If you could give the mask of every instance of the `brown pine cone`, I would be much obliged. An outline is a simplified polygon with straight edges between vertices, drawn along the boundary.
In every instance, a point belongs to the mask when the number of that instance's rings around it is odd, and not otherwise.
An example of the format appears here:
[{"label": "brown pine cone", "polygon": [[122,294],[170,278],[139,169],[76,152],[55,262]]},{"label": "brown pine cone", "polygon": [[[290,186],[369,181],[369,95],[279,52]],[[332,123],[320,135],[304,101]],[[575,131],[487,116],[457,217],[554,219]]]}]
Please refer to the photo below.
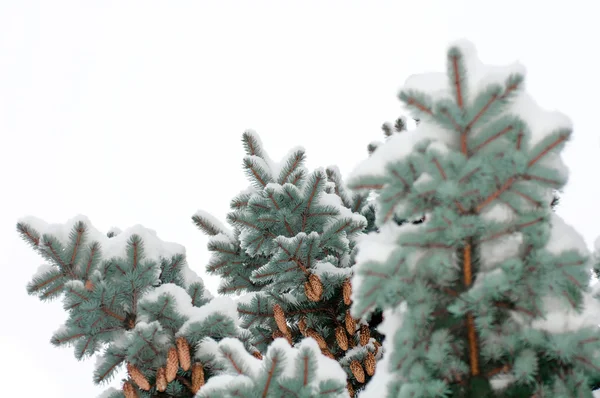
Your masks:
[{"label": "brown pine cone", "polygon": [[368,344],[370,339],[370,330],[367,324],[361,324],[360,329],[360,346],[364,346]]},{"label": "brown pine cone", "polygon": [[274,316],[277,326],[282,333],[287,333],[288,328],[284,312],[282,308],[279,304],[275,304],[273,308]]},{"label": "brown pine cone", "polygon": [[252,354],[254,357],[260,360],[264,359],[263,358],[262,354],[258,351],[254,351]]},{"label": "brown pine cone", "polygon": [[156,380],[156,385],[157,391],[162,392],[164,392],[167,388],[167,384],[166,372],[164,367],[160,367],[157,371]]},{"label": "brown pine cone", "polygon": [[123,393],[125,397],[126,398],[139,398],[139,396],[136,389],[133,385],[133,384],[127,381],[123,384]]},{"label": "brown pine cone", "polygon": [[355,321],[350,314],[350,310],[346,310],[345,322],[346,330],[350,336],[354,335],[356,331],[356,321]]},{"label": "brown pine cone", "polygon": [[177,353],[177,349],[175,347],[171,347],[168,352],[167,356],[166,367],[166,371],[165,373],[167,382],[169,383],[173,381],[176,377],[179,365],[179,361]]},{"label": "brown pine cone", "polygon": [[307,329],[306,333],[307,337],[311,337],[315,339],[317,341],[318,345],[322,350],[327,348],[327,346],[326,342],[323,337],[314,330],[312,329]]},{"label": "brown pine cone", "polygon": [[127,363],[127,369],[129,376],[136,385],[142,390],[146,391],[150,390],[151,387],[149,382],[142,372],[134,365],[130,363]]},{"label": "brown pine cone", "polygon": [[366,372],[369,376],[373,376],[375,372],[376,362],[376,360],[374,354],[369,351],[366,356],[364,360],[364,365]]},{"label": "brown pine cone", "polygon": [[198,362],[197,362],[193,364],[192,369],[192,391],[194,394],[198,392],[203,385],[205,384],[204,371],[202,364]]},{"label": "brown pine cone", "polygon": [[306,295],[309,300],[316,302],[320,301],[323,291],[323,286],[318,275],[310,274],[308,278],[308,282],[305,282],[304,286]]},{"label": "brown pine cone", "polygon": [[191,365],[190,347],[187,341],[184,337],[178,337],[176,340],[177,351],[179,360],[179,364],[184,371],[188,371],[190,369]]},{"label": "brown pine cone", "polygon": [[350,368],[354,376],[359,383],[364,383],[365,381],[365,374],[363,369],[361,365],[357,360],[353,360],[350,364]]},{"label": "brown pine cone", "polygon": [[343,296],[344,303],[347,305],[350,305],[352,301],[351,299],[352,291],[352,287],[351,283],[349,279],[348,279],[346,280],[345,280],[342,286]]},{"label": "brown pine cone", "polygon": [[348,379],[347,385],[347,389],[349,393],[350,398],[354,398],[355,394],[355,391],[353,387],[351,382]]},{"label": "brown pine cone", "polygon": [[345,327],[340,326],[336,328],[335,333],[336,339],[338,344],[340,348],[344,351],[348,350],[348,339],[347,334],[344,328]]}]

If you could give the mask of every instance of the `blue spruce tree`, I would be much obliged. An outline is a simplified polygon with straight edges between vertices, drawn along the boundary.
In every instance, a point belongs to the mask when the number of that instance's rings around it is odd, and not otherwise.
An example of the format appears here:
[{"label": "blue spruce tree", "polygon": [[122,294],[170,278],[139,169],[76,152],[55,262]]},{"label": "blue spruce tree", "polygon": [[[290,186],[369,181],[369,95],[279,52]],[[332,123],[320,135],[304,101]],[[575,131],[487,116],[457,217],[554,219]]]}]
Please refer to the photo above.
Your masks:
[{"label": "blue spruce tree", "polygon": [[209,249],[213,254],[207,270],[222,277],[220,292],[242,294],[238,307],[243,327],[251,331],[253,338],[250,342],[263,352],[274,339],[284,338],[294,346],[309,336],[317,341],[322,354],[338,361],[347,372],[349,393],[353,396],[355,391],[361,390],[374,373],[376,360],[380,353],[380,335],[366,318],[357,319],[350,316],[351,279],[356,251],[356,238],[373,228],[374,208],[366,193],[352,193],[345,187],[338,168],[331,167],[310,172],[304,167],[305,153],[302,148],[293,149],[280,163],[273,162],[265,152],[257,134],[247,130],[242,139],[246,151],[243,166],[252,186],[231,201],[231,211],[226,218],[234,230],[229,229],[202,210],[192,217],[198,227],[210,236]]},{"label": "blue spruce tree", "polygon": [[[590,397],[589,378],[600,370],[600,336],[597,324],[598,303],[589,290],[591,264],[588,251],[580,235],[550,210],[553,192],[566,184],[567,172],[558,154],[571,134],[571,122],[560,114],[543,111],[523,92],[524,74],[522,67],[492,68],[480,64],[471,45],[461,41],[447,52],[447,73],[412,76],[398,96],[415,118],[421,119],[417,128],[394,135],[355,171],[349,182],[352,189],[377,189],[377,231],[360,240],[354,284],[352,315],[360,319],[375,309],[384,309],[384,357],[366,391],[365,396],[410,397]],[[426,214],[425,223],[398,227],[392,219],[409,219]]]},{"label": "blue spruce tree", "polygon": [[61,298],[68,315],[67,322],[52,336],[51,343],[57,346],[72,345],[77,359],[98,355],[93,381],[97,384],[104,383],[114,377],[117,370],[125,366],[129,377],[123,381],[123,390],[106,393],[107,398],[194,397],[206,380],[222,370],[214,362],[213,351],[200,349],[198,344],[208,337],[218,340],[227,337],[237,337],[246,343],[244,349],[256,352],[248,343],[250,336],[248,332],[238,327],[235,303],[227,298],[212,298],[204,288],[202,281],[186,266],[184,247],[162,241],[150,230],[137,226],[121,233],[110,232],[106,237],[94,229],[85,217],[78,217],[63,225],[49,225],[38,219],[30,217],[18,222],[17,229],[22,237],[48,264],[41,267],[27,287],[28,292],[44,301]]}]

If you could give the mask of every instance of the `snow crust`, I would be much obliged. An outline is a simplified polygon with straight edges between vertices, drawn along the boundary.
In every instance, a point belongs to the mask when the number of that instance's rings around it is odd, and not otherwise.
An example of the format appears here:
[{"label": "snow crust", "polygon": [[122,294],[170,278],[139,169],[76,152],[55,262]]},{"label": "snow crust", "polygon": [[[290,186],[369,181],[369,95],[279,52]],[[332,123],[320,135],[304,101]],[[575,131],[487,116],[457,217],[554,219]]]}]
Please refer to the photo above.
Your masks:
[{"label": "snow crust", "polygon": [[144,243],[144,252],[147,259],[158,260],[162,257],[169,258],[178,254],[185,254],[185,249],[182,245],[175,243],[162,241],[157,235],[155,231],[144,227],[140,225],[136,225],[128,228],[113,238],[109,238],[94,227],[88,218],[83,215],[78,215],[64,223],[58,224],[50,224],[36,217],[30,216],[21,218],[19,222],[29,225],[41,235],[47,234],[52,235],[62,242],[67,244],[69,240],[69,235],[76,223],[81,221],[87,225],[87,230],[88,242],[97,241],[101,244],[103,256],[104,258],[120,257],[124,255],[128,241],[132,235],[139,235],[142,239]]},{"label": "snow crust", "polygon": [[200,307],[193,306],[189,294],[181,287],[170,283],[164,284],[144,294],[140,300],[140,303],[157,301],[161,296],[166,294],[173,298],[176,302],[176,307],[178,312],[187,319],[177,334],[178,336],[187,334],[189,328],[192,324],[202,322],[209,316],[218,313],[222,314],[231,318],[236,326],[240,325],[237,312],[237,307],[234,301],[227,297],[216,297],[206,304]]},{"label": "snow crust", "polygon": [[[316,373],[316,377],[312,384],[318,385],[319,382],[331,379],[337,379],[345,384],[346,380],[346,374],[337,361],[322,355],[316,341],[311,338],[304,339],[294,347],[291,347],[284,338],[277,338],[270,344],[265,357],[271,357],[274,350],[284,351],[285,361],[282,377],[290,377],[295,375],[296,358],[302,349],[306,347],[316,355],[318,368]],[[251,383],[251,380],[255,381],[258,377],[260,372],[263,367],[264,362],[247,353],[243,345],[239,340],[230,338],[225,338],[218,343],[219,351],[217,355],[218,360],[225,361],[222,349],[225,348],[229,351],[237,353],[246,365],[244,369],[247,373],[244,375],[225,375],[210,378],[201,391],[204,396],[210,396],[210,393],[225,387],[234,380]],[[200,343],[203,348],[205,343]]]},{"label": "snow crust", "polygon": [[[106,259],[125,256],[128,242],[132,235],[137,235],[143,240],[145,258],[149,260],[158,261],[162,258],[169,259],[176,255],[185,255],[186,251],[184,246],[177,243],[162,241],[154,230],[146,228],[139,224],[121,231],[115,228],[110,230],[119,234],[111,238],[94,227],[89,218],[83,215],[78,215],[63,223],[48,223],[41,219],[33,216],[24,217],[18,220],[20,223],[27,224],[42,236],[46,234],[53,236],[66,246],[69,241],[69,235],[76,224],[82,221],[87,227],[87,244],[95,241],[100,243],[101,247],[102,257]],[[202,280],[199,276],[185,264],[182,268],[182,274],[187,288],[192,283]],[[37,275],[47,269],[43,266],[38,269]]]}]

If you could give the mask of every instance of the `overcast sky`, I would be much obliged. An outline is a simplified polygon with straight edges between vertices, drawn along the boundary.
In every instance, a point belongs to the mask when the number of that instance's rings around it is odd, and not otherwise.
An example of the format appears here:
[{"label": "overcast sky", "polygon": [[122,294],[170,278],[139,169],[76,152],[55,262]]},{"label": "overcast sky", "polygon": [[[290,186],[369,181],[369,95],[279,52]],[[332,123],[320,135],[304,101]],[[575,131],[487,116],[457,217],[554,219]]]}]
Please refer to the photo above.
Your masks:
[{"label": "overcast sky", "polygon": [[[558,212],[581,232],[590,246],[599,230],[600,148],[598,93],[600,89],[600,60],[596,46],[600,31],[593,0],[552,1],[424,0],[366,1],[226,1],[45,1],[5,0],[0,2],[0,263],[4,283],[0,291],[0,370],[3,396],[34,397],[42,389],[45,398],[93,397],[103,390],[91,384],[94,359],[77,364],[71,349],[52,348],[49,337],[66,318],[59,303],[46,304],[26,295],[25,285],[42,261],[17,236],[14,225],[19,217],[33,214],[50,222],[63,222],[77,214],[86,214],[100,230],[142,224],[157,231],[161,239],[186,245],[190,266],[201,274],[208,259],[205,237],[191,223],[190,216],[201,207],[223,220],[231,198],[247,185],[241,170],[241,133],[248,128],[257,130],[272,158],[278,159],[296,144],[306,147],[309,168],[337,164],[345,175],[366,156],[366,144],[381,138],[380,125],[402,113],[395,93],[409,74],[444,70],[445,49],[450,41],[465,37],[475,43],[484,62],[504,64],[519,60],[528,68],[527,88],[543,106],[563,111],[575,121],[575,135],[564,155],[572,174]],[[216,291],[216,279],[206,278],[210,290]]]}]

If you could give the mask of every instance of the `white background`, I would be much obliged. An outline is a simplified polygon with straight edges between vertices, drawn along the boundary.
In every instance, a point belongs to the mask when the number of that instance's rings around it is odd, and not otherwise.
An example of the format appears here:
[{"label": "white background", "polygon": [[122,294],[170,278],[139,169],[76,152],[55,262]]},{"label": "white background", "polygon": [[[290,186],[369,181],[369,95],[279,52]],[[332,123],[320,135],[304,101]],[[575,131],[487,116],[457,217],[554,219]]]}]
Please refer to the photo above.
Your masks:
[{"label": "white background", "polygon": [[[256,129],[272,157],[278,159],[296,144],[307,148],[309,168],[338,164],[345,175],[366,156],[366,144],[381,138],[380,125],[402,114],[396,93],[408,74],[444,70],[445,49],[450,41],[464,37],[475,43],[484,62],[504,64],[519,60],[528,68],[527,88],[542,105],[571,115],[575,125],[575,135],[564,154],[572,175],[558,212],[581,232],[590,246],[600,230],[598,209],[600,157],[599,118],[600,66],[597,43],[600,33],[594,2],[587,0],[555,1],[446,1],[326,1],[208,1],[50,1],[0,0],[0,301],[0,374],[3,396],[94,397],[105,388],[91,385],[93,359],[78,364],[70,350],[51,347],[50,335],[66,319],[59,303],[45,304],[25,293],[25,285],[42,260],[20,241],[14,229],[18,217],[31,214],[52,222],[62,222],[82,212],[101,230],[142,224],[157,231],[162,239],[186,245],[190,266],[201,274],[207,261],[206,238],[192,225],[190,217],[199,208],[209,210],[223,221],[231,198],[247,185],[240,167],[243,153],[240,138],[244,128]],[[206,278],[209,288],[215,292],[217,280]]]}]

